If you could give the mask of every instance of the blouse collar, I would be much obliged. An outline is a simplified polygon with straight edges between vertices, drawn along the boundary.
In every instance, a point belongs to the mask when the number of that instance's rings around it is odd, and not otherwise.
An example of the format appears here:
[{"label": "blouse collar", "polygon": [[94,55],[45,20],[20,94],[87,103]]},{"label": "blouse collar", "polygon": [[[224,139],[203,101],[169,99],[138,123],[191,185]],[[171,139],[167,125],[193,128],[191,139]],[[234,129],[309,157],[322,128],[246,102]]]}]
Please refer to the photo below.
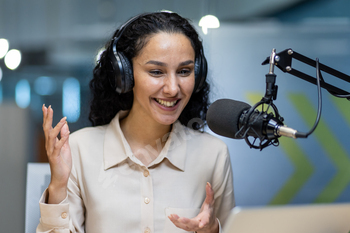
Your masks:
[{"label": "blouse collar", "polygon": [[[104,150],[103,154],[104,158],[104,169],[106,170],[113,167],[117,165],[125,160],[129,159],[138,164],[144,166],[133,154],[129,145],[120,127],[120,119],[126,117],[129,111],[120,111],[112,120],[107,127],[104,140]],[[185,169],[185,164],[187,145],[187,141],[191,133],[188,128],[184,126],[177,120],[173,125],[171,132],[170,132],[166,143],[158,157],[147,167],[151,167],[160,163],[165,159],[166,159],[174,166],[183,172]]]}]

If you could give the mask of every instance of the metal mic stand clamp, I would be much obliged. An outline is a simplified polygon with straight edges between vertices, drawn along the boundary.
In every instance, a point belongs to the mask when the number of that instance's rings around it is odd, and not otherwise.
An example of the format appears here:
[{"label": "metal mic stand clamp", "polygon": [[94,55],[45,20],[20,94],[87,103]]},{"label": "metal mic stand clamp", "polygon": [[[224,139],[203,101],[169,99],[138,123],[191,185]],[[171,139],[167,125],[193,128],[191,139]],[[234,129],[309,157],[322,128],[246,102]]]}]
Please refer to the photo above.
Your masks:
[{"label": "metal mic stand clamp", "polygon": [[266,76],[266,90],[265,95],[262,99],[268,102],[269,102],[273,100],[276,100],[277,96],[278,87],[279,86],[275,85],[276,80],[276,76],[274,73],[275,58],[276,54],[276,49],[273,49],[270,57],[269,62],[270,65],[268,74],[264,75]]},{"label": "metal mic stand clamp", "polygon": [[[276,75],[274,74],[274,70],[276,54],[276,50],[273,49],[269,60],[270,66],[268,74],[266,74],[266,92],[264,97],[258,103],[251,107],[247,113],[243,125],[246,127],[242,127],[237,134],[244,131],[243,137],[248,145],[252,148],[261,150],[271,144],[277,146],[279,145],[278,136],[273,133],[276,125],[283,125],[284,118],[279,115],[278,108],[274,105],[273,100],[276,100],[277,96],[278,87],[279,86],[275,85],[276,79]],[[263,124],[264,126],[262,132],[256,132],[252,126],[259,120],[257,119],[263,119]],[[248,131],[254,131],[254,141],[250,142],[248,138]],[[259,145],[254,145],[257,138],[261,139],[260,140]],[[262,112],[257,111],[257,108],[262,104]],[[267,113],[270,107],[272,107],[274,113]],[[268,106],[266,110],[264,110],[264,103]],[[254,114],[259,114],[255,117],[250,117]],[[252,121],[249,119],[256,119]]]}]

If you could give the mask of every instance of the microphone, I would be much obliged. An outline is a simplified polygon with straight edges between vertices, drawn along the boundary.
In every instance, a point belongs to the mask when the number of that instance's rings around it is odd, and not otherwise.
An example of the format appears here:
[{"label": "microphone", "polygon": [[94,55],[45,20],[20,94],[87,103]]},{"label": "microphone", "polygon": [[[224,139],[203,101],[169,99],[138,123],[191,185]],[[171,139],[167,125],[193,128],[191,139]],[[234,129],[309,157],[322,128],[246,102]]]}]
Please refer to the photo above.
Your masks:
[{"label": "microphone", "polygon": [[245,139],[249,136],[260,139],[261,141],[266,140],[269,142],[276,139],[281,136],[284,136],[292,138],[303,137],[294,129],[284,126],[283,122],[273,114],[252,109],[250,105],[246,103],[228,99],[219,99],[209,106],[206,119],[209,127],[213,132],[222,136],[237,139]]}]

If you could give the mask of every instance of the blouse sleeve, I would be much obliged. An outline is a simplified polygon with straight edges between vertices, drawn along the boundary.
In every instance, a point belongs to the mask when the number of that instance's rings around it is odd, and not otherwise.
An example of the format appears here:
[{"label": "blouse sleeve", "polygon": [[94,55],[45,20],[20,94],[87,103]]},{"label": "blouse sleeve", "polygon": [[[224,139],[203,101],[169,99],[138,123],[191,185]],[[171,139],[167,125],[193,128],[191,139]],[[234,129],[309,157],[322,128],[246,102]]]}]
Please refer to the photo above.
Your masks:
[{"label": "blouse sleeve", "polygon": [[220,224],[220,228],[223,227],[232,209],[234,208],[235,204],[233,185],[233,177],[229,152],[226,146],[224,151],[218,158],[214,174],[213,181],[213,185],[215,204],[215,212],[216,216],[219,220]]},{"label": "blouse sleeve", "polygon": [[77,182],[76,176],[76,172],[73,165],[70,177],[68,183],[68,192],[67,196],[61,203],[57,204],[46,204],[47,194],[48,196],[48,190],[46,189],[43,194],[39,202],[41,216],[39,225],[37,227],[36,232],[39,233],[49,232],[60,233],[81,233],[85,232],[84,228],[85,212],[84,204],[80,194],[80,189]]}]

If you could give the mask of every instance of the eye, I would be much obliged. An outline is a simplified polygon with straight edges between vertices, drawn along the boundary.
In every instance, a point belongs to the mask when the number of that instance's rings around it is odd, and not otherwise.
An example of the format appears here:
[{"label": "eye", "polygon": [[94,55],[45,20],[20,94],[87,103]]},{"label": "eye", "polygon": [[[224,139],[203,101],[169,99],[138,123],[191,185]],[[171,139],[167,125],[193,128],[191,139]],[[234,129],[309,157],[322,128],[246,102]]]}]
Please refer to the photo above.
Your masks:
[{"label": "eye", "polygon": [[190,75],[192,73],[192,69],[184,68],[180,70],[179,69],[178,74],[180,74],[180,75],[185,77]]},{"label": "eye", "polygon": [[149,71],[149,73],[151,76],[158,77],[159,77],[164,73],[160,70],[153,70]]}]

